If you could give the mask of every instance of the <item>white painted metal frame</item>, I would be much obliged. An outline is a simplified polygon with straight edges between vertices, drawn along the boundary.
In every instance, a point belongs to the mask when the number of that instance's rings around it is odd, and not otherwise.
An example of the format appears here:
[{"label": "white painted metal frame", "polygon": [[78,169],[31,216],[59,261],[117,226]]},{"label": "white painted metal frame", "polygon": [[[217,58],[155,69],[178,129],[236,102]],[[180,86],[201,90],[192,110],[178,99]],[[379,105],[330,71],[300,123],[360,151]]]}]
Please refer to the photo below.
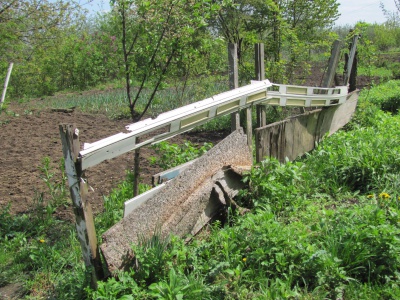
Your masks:
[{"label": "white painted metal frame", "polygon": [[[122,154],[151,143],[164,140],[180,133],[187,131],[216,117],[228,114],[241,109],[261,102],[267,100],[267,89],[273,85],[268,80],[253,82],[252,84],[219,94],[201,101],[161,114],[155,119],[148,119],[126,126],[129,133],[120,133],[96,142],[84,145],[84,149],[80,153],[80,158],[83,170],[96,165],[102,161],[116,157]],[[166,126],[169,127],[167,132],[155,136],[147,139],[143,139],[140,143],[136,144],[136,138],[155,131]]]},{"label": "white painted metal frame", "polygon": [[[254,81],[249,85],[216,95],[210,98],[161,114],[155,119],[150,118],[127,126],[128,133],[120,133],[106,138],[90,144],[84,144],[84,150],[80,151],[79,159],[83,170],[96,165],[105,160],[110,159],[148,144],[158,142],[187,131],[195,127],[205,123],[216,117],[222,116],[256,104],[276,105],[285,106],[300,106],[304,107],[315,106],[328,106],[340,104],[346,102],[347,91],[346,87],[325,88],[281,85],[273,84],[268,80]],[[137,138],[163,128],[167,128],[166,132],[147,138],[141,138],[140,143],[136,143]]]},{"label": "white painted metal frame", "polygon": [[266,104],[276,106],[286,106],[309,107],[318,107],[342,104],[346,102],[348,92],[346,86],[340,86],[333,88],[309,87],[290,85],[273,84],[273,87],[268,92],[268,100],[262,104]]}]

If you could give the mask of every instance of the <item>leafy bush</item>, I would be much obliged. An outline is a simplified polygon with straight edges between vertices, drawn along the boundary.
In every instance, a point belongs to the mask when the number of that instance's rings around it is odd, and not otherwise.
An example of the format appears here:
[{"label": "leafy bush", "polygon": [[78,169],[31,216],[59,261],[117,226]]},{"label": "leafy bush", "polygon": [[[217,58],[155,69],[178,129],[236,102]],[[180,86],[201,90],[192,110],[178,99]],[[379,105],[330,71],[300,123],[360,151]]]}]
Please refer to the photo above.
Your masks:
[{"label": "leafy bush", "polygon": [[365,101],[380,108],[381,110],[386,111],[393,113],[397,113],[400,106],[400,80],[392,80],[388,82],[380,85],[373,88],[367,92],[363,96],[365,95],[366,99],[361,98],[359,102]]},{"label": "leafy bush", "polygon": [[393,75],[393,79],[398,80],[400,80],[400,63],[396,62],[398,63],[393,63],[390,67],[391,71],[392,69]]},{"label": "leafy bush", "polygon": [[243,191],[242,196],[250,200],[250,206],[268,205],[272,207],[274,212],[278,213],[291,208],[298,197],[299,187],[298,183],[302,181],[302,173],[303,165],[299,162],[286,162],[286,164],[281,164],[276,158],[271,158],[263,161],[244,177],[243,181],[249,183],[250,187],[249,191]]},{"label": "leafy bush", "polygon": [[202,155],[212,148],[212,143],[204,143],[201,147],[186,140],[183,145],[174,144],[164,141],[160,142],[160,143],[153,145],[153,148],[158,156],[159,157],[151,157],[151,164],[158,164],[162,169],[166,170],[185,163],[195,159]]},{"label": "leafy bush", "polygon": [[[400,170],[400,160],[398,154],[400,150],[399,146],[400,138],[400,117],[391,117],[385,114],[381,113],[376,116],[375,125],[374,127],[363,128],[359,127],[354,130],[346,132],[339,132],[323,141],[304,162],[308,165],[308,182],[316,182],[315,187],[334,194],[345,188],[352,191],[360,191],[364,193],[370,190],[379,190],[383,188],[385,184],[384,180],[388,174],[397,174]],[[318,182],[314,180],[318,178]]]}]

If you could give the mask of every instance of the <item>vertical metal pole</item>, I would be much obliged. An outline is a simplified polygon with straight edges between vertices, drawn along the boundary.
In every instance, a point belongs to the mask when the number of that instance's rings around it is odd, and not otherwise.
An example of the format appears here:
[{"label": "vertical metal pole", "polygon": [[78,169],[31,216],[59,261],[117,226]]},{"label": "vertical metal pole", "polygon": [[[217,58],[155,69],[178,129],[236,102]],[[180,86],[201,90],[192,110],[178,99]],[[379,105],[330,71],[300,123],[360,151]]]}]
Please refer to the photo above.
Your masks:
[{"label": "vertical metal pole", "polygon": [[82,255],[87,269],[90,270],[91,276],[91,287],[97,290],[97,279],[103,277],[103,272],[98,247],[93,217],[90,205],[87,201],[86,197],[87,193],[87,184],[82,177],[82,170],[81,165],[78,159],[80,149],[79,140],[79,130],[73,125],[61,124],[59,128],[63,147],[63,151],[65,163],[65,171],[67,176],[75,217],[77,233],[77,237],[80,243],[82,251]]},{"label": "vertical metal pole", "polygon": [[10,63],[7,73],[3,90],[2,95],[0,102],[0,107],[1,109],[4,102],[9,81],[13,66],[13,63]]},{"label": "vertical metal pole", "polygon": [[[239,87],[238,78],[238,67],[237,48],[237,44],[229,43],[228,46],[228,56],[229,66],[228,70],[229,74],[229,87],[230,89],[234,89]],[[231,114],[231,130],[233,131],[237,130],[240,126],[240,119],[239,112],[235,112]]]}]

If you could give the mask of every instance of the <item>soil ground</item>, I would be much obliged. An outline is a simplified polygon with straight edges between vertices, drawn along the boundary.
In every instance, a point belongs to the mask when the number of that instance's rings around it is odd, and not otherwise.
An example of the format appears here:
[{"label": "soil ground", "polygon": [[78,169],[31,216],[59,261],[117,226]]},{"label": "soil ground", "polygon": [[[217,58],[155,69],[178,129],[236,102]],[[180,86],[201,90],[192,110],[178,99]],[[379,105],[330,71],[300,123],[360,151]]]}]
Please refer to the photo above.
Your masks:
[{"label": "soil ground", "polygon": [[[12,214],[24,213],[34,209],[41,194],[48,199],[49,191],[43,179],[43,174],[39,168],[43,166],[42,159],[49,156],[51,164],[50,173],[54,174],[53,180],[61,181],[60,162],[63,155],[59,127],[60,123],[76,124],[80,131],[80,142],[90,143],[123,131],[125,125],[130,124],[129,120],[111,120],[100,114],[95,115],[85,114],[78,111],[67,113],[48,110],[34,111],[27,111],[23,105],[12,104],[7,108],[8,114],[3,112],[0,116],[0,183],[0,207],[4,207],[10,203]],[[102,210],[103,195],[107,195],[126,177],[126,170],[133,170],[133,153],[128,153],[88,169],[85,173],[93,190],[89,192],[89,199],[95,213]],[[155,154],[151,147],[142,147],[140,153],[141,183],[151,184],[151,176],[162,170],[149,164],[149,157]],[[171,141],[175,143],[181,143],[185,140],[200,144],[206,141],[216,143],[228,133],[216,133],[210,134],[184,134],[174,137]],[[71,219],[72,208],[60,208],[57,212],[57,217]]]}]

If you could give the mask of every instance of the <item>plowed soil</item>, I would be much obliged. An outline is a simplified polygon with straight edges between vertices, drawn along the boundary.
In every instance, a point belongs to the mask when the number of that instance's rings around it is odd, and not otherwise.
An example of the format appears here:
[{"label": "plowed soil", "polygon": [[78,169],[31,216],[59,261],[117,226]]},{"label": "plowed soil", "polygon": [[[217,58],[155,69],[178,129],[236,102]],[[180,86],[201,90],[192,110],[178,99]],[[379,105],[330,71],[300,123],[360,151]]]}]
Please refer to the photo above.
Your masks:
[{"label": "plowed soil", "polygon": [[[43,196],[45,201],[49,200],[49,191],[43,179],[43,174],[40,170],[43,165],[42,161],[44,157],[49,157],[51,164],[50,173],[54,174],[52,180],[60,182],[61,174],[59,166],[63,155],[59,127],[60,123],[76,124],[80,131],[80,142],[90,143],[117,133],[125,131],[123,127],[131,122],[127,120],[111,120],[102,114],[92,115],[82,113],[76,110],[68,113],[45,110],[27,111],[23,105],[17,104],[11,104],[7,109],[7,113],[0,114],[0,207],[2,208],[11,203],[11,212],[15,214],[28,212],[35,208],[39,198]],[[133,170],[133,153],[128,153],[88,169],[85,173],[92,189],[89,193],[89,199],[95,214],[103,209],[103,195],[108,195],[126,176],[126,170]],[[141,157],[140,162],[141,173],[140,181],[147,184],[151,184],[151,176],[162,170],[149,164],[149,157],[155,155],[151,147],[143,147],[140,152]],[[175,143],[181,143],[185,140],[201,144],[206,141],[216,143],[224,137],[225,133],[205,134],[198,134],[183,134],[171,140]],[[55,217],[72,220],[72,207],[59,207]]]}]

